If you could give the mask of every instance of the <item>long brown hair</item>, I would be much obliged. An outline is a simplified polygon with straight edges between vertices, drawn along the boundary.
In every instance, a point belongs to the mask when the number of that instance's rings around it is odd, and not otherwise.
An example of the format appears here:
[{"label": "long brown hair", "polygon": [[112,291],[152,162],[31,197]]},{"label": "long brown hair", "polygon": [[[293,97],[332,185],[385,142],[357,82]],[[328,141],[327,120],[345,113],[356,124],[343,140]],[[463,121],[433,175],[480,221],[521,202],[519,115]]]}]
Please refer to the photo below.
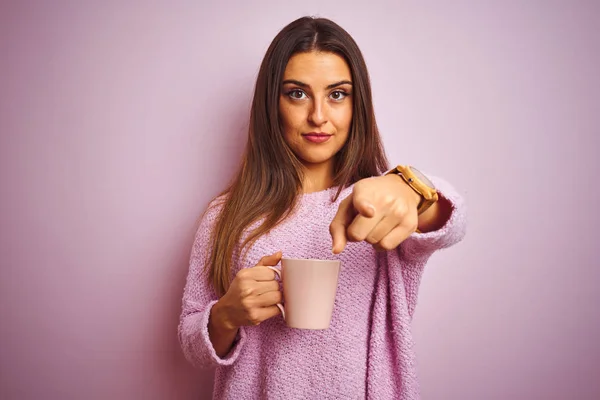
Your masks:
[{"label": "long brown hair", "polygon": [[[375,119],[369,75],[362,54],[353,38],[341,27],[328,19],[304,17],[292,22],[281,30],[270,45],[261,64],[256,83],[251,110],[248,138],[240,169],[230,186],[221,194],[221,210],[211,237],[211,249],[206,268],[208,279],[220,297],[226,292],[233,277],[231,269],[234,252],[238,249],[247,249],[262,235],[269,231],[288,216],[294,209],[298,195],[302,190],[303,175],[301,163],[285,142],[280,124],[278,109],[281,84],[287,63],[291,56],[300,52],[321,51],[334,53],[344,58],[350,68],[353,84],[353,118],[347,142],[335,156],[334,183],[338,188],[334,201],[344,188],[363,178],[379,175],[389,167],[381,142]],[[260,225],[249,233],[243,242],[239,243],[246,230],[262,218]]]}]

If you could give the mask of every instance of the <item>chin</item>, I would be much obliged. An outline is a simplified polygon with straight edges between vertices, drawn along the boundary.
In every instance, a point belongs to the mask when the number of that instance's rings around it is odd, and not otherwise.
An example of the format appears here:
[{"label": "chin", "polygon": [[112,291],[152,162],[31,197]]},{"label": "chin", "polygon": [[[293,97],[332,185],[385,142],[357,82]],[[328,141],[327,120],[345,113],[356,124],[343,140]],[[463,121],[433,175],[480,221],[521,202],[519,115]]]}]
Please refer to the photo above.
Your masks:
[{"label": "chin", "polygon": [[336,154],[318,155],[300,155],[302,154],[298,155],[300,160],[304,163],[315,165],[326,163],[332,161],[335,155]]}]

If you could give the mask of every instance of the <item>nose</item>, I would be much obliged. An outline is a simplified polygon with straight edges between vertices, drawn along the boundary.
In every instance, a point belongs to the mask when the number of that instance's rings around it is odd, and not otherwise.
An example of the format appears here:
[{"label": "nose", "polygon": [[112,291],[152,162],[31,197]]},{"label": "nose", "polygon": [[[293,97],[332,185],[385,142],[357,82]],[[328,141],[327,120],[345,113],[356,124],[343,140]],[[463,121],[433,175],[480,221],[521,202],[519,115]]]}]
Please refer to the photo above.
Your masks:
[{"label": "nose", "polygon": [[308,120],[313,124],[317,126],[321,126],[327,122],[326,112],[325,108],[326,106],[325,102],[319,99],[313,100],[312,108],[309,113]]}]

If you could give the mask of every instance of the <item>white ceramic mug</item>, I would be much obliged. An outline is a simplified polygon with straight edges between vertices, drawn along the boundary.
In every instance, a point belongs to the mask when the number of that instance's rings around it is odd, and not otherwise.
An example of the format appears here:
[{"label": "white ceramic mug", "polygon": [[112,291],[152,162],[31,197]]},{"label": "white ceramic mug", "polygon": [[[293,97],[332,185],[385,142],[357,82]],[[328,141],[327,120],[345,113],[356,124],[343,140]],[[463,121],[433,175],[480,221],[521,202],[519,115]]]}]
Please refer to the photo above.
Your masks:
[{"label": "white ceramic mug", "polygon": [[283,283],[283,294],[285,306],[281,304],[277,304],[281,311],[284,319],[289,327],[303,329],[328,329],[331,321],[341,263],[340,261],[333,260],[301,259],[281,258],[281,270],[275,267],[268,267],[276,272]]}]

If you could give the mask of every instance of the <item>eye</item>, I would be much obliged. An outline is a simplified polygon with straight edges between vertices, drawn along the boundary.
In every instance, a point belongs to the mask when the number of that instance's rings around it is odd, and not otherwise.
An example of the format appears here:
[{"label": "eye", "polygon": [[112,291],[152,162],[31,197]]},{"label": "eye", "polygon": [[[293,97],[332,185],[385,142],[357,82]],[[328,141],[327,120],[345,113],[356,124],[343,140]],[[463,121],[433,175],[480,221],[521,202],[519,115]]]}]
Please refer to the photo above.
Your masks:
[{"label": "eye", "polygon": [[334,101],[340,101],[349,95],[345,92],[340,90],[336,90],[331,93],[330,96]]},{"label": "eye", "polygon": [[302,90],[298,89],[294,89],[287,92],[287,94],[288,96],[293,99],[300,100],[305,98],[306,96],[306,95]]}]

